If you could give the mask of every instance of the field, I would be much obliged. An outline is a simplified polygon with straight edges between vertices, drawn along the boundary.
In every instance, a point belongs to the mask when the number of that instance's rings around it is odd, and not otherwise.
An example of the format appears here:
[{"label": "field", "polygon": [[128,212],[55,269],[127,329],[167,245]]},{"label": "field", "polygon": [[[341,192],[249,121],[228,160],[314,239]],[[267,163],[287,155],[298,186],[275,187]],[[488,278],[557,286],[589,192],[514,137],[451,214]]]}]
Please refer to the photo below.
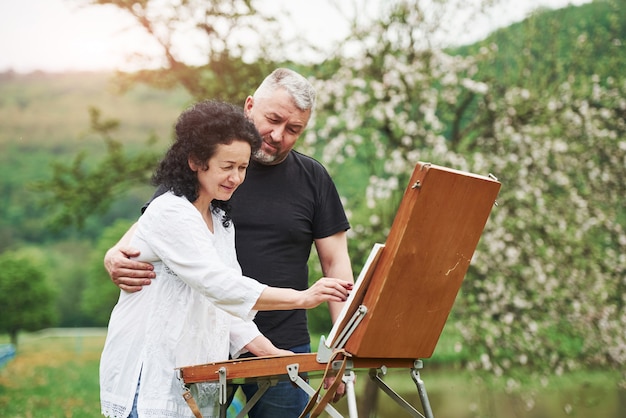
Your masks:
[{"label": "field", "polygon": [[[68,417],[99,417],[98,361],[104,340],[104,330],[69,330],[50,330],[21,336],[18,355],[0,370],[0,416],[4,418]],[[554,378],[544,386],[535,384],[521,390],[507,391],[468,372],[438,364],[429,365],[428,359],[422,372],[434,414],[437,418],[508,417],[548,418],[594,416],[606,418],[621,417],[626,403],[626,390],[618,389],[619,373],[614,371],[588,371]],[[412,404],[419,406],[416,389],[407,372],[393,369],[385,377],[385,381]],[[378,390],[379,407],[377,416],[384,418],[409,416],[406,412]],[[356,387],[358,400],[368,378],[364,370],[358,373]],[[338,410],[347,417],[347,405],[344,399],[337,404]],[[0,342],[6,344],[7,338],[2,336]],[[310,385],[317,387],[318,382],[313,380]]]},{"label": "field", "polygon": [[18,348],[18,353],[0,372],[0,416],[5,417],[22,417],[26,418],[43,417],[99,417],[99,398],[98,367],[100,354],[105,336],[102,332],[94,334],[80,335],[72,337],[58,336],[45,334],[24,336]]}]

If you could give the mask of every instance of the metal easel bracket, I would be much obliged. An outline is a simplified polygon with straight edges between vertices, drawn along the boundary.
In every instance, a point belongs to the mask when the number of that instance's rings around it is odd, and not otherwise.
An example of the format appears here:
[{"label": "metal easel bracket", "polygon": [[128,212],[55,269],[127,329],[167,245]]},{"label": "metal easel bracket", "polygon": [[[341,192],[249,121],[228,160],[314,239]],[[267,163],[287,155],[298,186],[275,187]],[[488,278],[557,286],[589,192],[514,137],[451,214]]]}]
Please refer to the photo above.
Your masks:
[{"label": "metal easel bracket", "polygon": [[417,389],[424,412],[427,418],[433,418],[433,414],[428,397],[426,391],[425,385],[423,381],[420,376],[419,370],[423,368],[423,364],[422,360],[415,360],[414,366],[411,370],[411,375],[413,380],[416,385]]},{"label": "metal easel bracket", "polygon": [[[255,393],[252,398],[250,398],[239,413],[238,413],[236,418],[244,418],[252,408],[271,386],[278,384],[278,379],[272,378],[267,378],[257,380],[258,389]],[[219,394],[220,418],[225,418],[227,414],[228,400],[227,371],[225,367],[221,367],[218,371],[219,377]]]},{"label": "metal easel bracket", "polygon": [[270,387],[276,385],[277,381],[276,379],[262,379],[257,382],[258,389],[255,393],[252,398],[250,398],[241,411],[237,414],[236,418],[244,418],[252,408],[265,393]]},{"label": "metal easel bracket", "polygon": [[434,418],[427,395],[424,383],[419,374],[419,369],[423,368],[423,364],[422,360],[415,360],[414,366],[411,370],[411,374],[417,388],[425,415],[424,415],[418,411],[382,380],[382,378],[387,372],[386,366],[383,366],[379,369],[370,369],[369,374],[370,378],[375,381],[379,388],[384,391],[387,395],[410,414],[414,417],[427,418]]},{"label": "metal easel bracket", "polygon": [[[298,374],[299,367],[298,363],[287,365],[287,370],[290,380],[307,393],[308,396],[311,397],[316,396],[315,390],[305,381]],[[342,418],[342,416],[335,408],[328,404],[327,404],[324,409],[331,417],[336,418]]]},{"label": "metal easel bracket", "polygon": [[331,357],[333,353],[333,350],[326,345],[325,335],[321,335],[320,342],[318,347],[318,351],[316,355],[316,361],[319,363],[323,364],[327,364]]},{"label": "metal easel bracket", "polygon": [[220,367],[218,371],[219,377],[219,404],[222,405],[226,405],[228,400],[227,384],[226,375],[226,368],[224,367]]},{"label": "metal easel bracket", "polygon": [[365,305],[360,305],[358,309],[354,313],[335,340],[336,341],[332,346],[328,347],[324,336],[322,336],[318,349],[317,360],[320,363],[327,363],[335,350],[343,348],[348,339],[365,316],[368,310]]}]

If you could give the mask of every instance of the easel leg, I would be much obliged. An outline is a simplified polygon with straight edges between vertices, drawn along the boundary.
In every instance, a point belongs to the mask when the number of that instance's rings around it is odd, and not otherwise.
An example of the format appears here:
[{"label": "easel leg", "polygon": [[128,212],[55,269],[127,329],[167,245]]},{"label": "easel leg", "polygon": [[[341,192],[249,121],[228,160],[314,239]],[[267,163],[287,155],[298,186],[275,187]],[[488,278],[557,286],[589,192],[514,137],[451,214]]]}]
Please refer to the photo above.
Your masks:
[{"label": "easel leg", "polygon": [[346,387],[346,395],[348,407],[349,415],[350,418],[358,418],[358,414],[354,384],[355,380],[355,373],[351,370],[344,374],[343,381]]},{"label": "easel leg", "polygon": [[[382,380],[382,376],[386,375],[387,369],[384,365],[379,370],[375,369],[370,369],[369,375],[371,379],[375,381],[379,388],[383,391],[400,406],[406,410],[411,416],[416,417],[425,417],[398,394]],[[425,418],[433,418],[431,412],[431,415]]]},{"label": "easel leg", "polygon": [[276,385],[277,381],[267,380],[259,380],[257,384],[259,389],[255,393],[252,398],[248,401],[240,412],[237,416],[237,418],[244,418],[247,414],[263,395],[270,387]]},{"label": "easel leg", "polygon": [[[305,381],[298,375],[299,365],[297,363],[286,366],[290,380],[307,393],[310,397],[317,396],[315,390]],[[324,410],[333,418],[342,418],[342,416],[338,413],[334,407],[329,404],[325,404]]]},{"label": "easel leg", "polygon": [[424,410],[425,418],[434,418],[427,394],[424,382],[420,376],[419,369],[423,368],[423,364],[421,360],[416,360],[414,367],[411,371],[412,378],[416,385],[418,392]]}]

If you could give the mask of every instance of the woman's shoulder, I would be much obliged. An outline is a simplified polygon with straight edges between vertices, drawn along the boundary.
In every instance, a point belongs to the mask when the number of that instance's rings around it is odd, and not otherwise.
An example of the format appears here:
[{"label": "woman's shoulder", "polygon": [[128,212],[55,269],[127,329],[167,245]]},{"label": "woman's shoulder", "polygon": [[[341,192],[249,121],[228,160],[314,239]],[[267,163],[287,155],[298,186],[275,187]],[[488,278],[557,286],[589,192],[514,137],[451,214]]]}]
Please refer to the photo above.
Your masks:
[{"label": "woman's shoulder", "polygon": [[157,197],[153,200],[143,214],[148,216],[160,214],[159,215],[171,214],[174,216],[183,214],[195,208],[184,196],[176,196],[173,192],[168,191]]}]

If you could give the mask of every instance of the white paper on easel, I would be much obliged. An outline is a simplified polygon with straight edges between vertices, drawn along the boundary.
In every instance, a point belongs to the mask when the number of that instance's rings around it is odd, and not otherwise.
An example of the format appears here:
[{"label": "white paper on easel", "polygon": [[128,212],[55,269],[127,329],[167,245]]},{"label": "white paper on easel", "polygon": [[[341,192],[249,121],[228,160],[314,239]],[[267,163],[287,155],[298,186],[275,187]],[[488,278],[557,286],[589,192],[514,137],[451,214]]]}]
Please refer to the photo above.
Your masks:
[{"label": "white paper on easel", "polygon": [[[352,306],[355,305],[360,305],[362,298],[362,294],[369,282],[370,281],[365,279],[371,277],[381,252],[385,244],[375,243],[355,283],[351,292],[331,330],[325,342],[326,346],[330,348],[337,337],[343,330],[348,312],[356,312],[359,306]],[[355,301],[355,300],[359,294],[361,297]]]}]

